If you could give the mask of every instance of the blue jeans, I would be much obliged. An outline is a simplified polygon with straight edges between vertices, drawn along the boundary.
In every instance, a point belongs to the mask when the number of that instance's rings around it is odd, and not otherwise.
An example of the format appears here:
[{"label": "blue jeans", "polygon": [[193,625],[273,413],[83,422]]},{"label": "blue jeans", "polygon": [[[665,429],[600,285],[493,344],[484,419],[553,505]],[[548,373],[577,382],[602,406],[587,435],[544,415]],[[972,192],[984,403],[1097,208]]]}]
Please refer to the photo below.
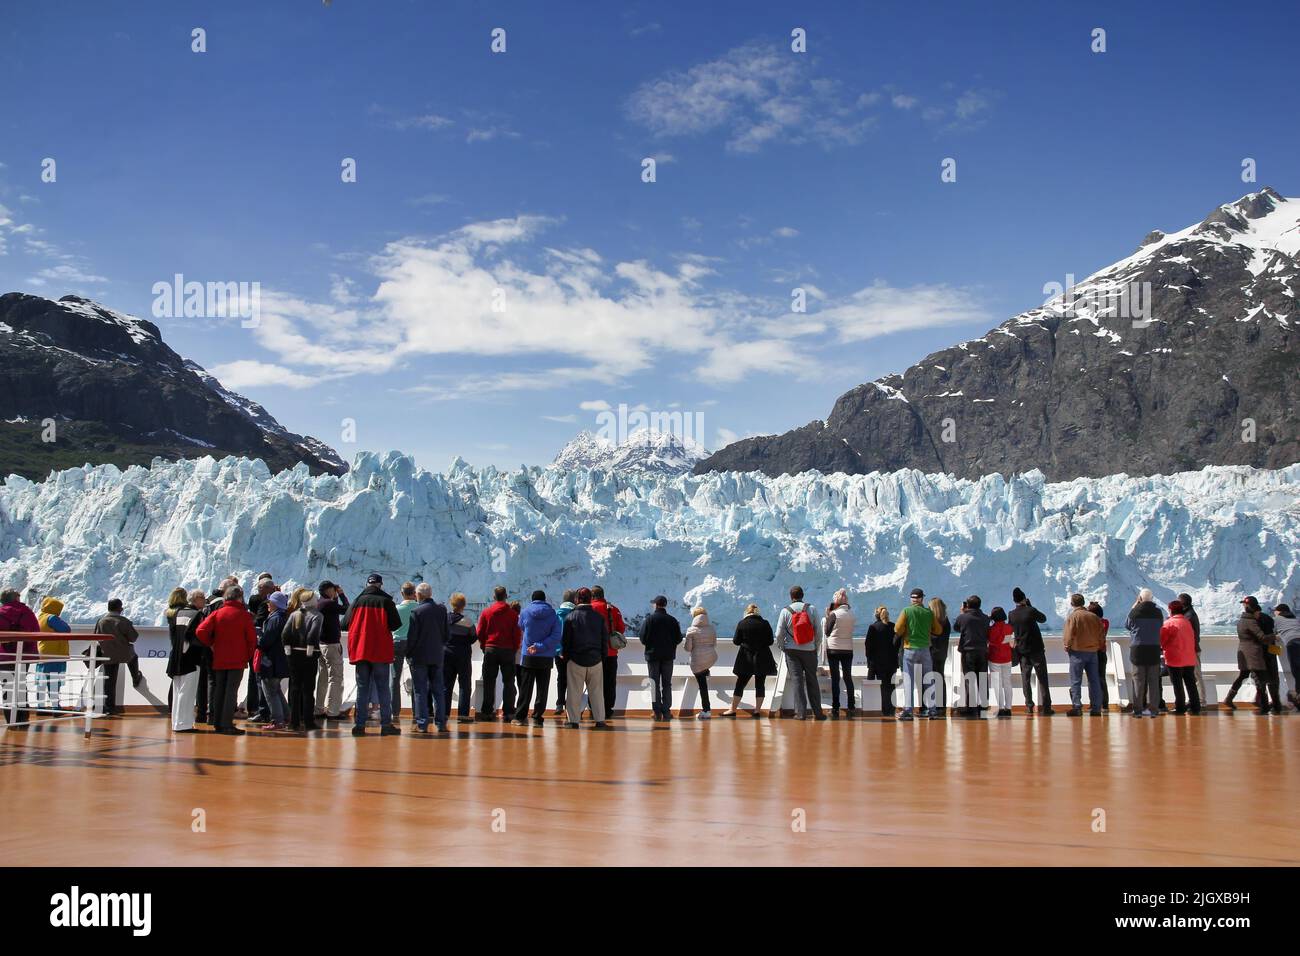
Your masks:
[{"label": "blue jeans", "polygon": [[36,664],[36,690],[38,702],[51,709],[59,709],[62,689],[65,681],[66,667],[66,662],[44,662]]},{"label": "blue jeans", "polygon": [[448,720],[446,691],[441,664],[426,665],[411,663],[413,708],[414,720],[422,730],[427,728],[430,717],[430,694],[433,700],[433,721],[437,727],[443,728]]},{"label": "blue jeans", "polygon": [[916,649],[905,649],[903,653],[903,685],[905,698],[902,709],[904,713],[912,714],[914,698],[919,700],[921,710],[937,711],[937,701],[933,701],[927,706],[925,691],[927,677],[932,671],[932,659],[929,647]]},{"label": "blue jeans", "polygon": [[357,692],[354,719],[354,726],[361,728],[365,727],[368,715],[369,704],[372,696],[380,706],[380,726],[388,726],[392,721],[391,701],[389,683],[390,664],[386,663],[377,663],[366,661],[357,661],[355,665],[357,684]]},{"label": "blue jeans", "polygon": [[1088,681],[1090,709],[1099,709],[1102,705],[1100,671],[1097,652],[1068,650],[1070,682],[1070,695],[1072,708],[1081,709],[1082,690],[1081,686],[1083,675],[1086,671]]},{"label": "blue jeans", "polygon": [[262,698],[268,709],[270,718],[273,722],[282,724],[287,723],[287,702],[281,687],[281,679],[264,676],[260,678],[262,693]]},{"label": "blue jeans", "polygon": [[655,716],[669,716],[671,709],[673,658],[665,661],[647,661],[647,671],[652,684],[652,705]]}]

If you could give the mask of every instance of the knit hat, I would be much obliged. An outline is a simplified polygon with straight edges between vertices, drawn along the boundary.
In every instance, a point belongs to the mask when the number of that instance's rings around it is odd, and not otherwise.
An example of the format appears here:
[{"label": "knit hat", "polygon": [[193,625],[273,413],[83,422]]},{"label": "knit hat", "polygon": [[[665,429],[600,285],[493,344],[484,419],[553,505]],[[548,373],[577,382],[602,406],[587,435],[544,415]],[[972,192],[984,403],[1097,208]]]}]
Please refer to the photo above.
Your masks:
[{"label": "knit hat", "polygon": [[277,591],[271,593],[267,598],[267,602],[274,607],[281,610],[286,609],[289,602],[288,595],[281,591]]},{"label": "knit hat", "polygon": [[1012,594],[1014,604],[1015,603],[1020,603],[1025,600],[1026,596],[1022,589],[1015,587]]}]

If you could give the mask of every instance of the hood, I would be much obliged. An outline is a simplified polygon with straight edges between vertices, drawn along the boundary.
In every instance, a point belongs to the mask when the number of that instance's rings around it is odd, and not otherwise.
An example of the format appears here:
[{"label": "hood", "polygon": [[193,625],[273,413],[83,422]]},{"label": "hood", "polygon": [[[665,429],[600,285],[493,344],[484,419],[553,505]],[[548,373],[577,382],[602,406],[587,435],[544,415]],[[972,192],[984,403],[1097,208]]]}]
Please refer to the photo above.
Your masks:
[{"label": "hood", "polygon": [[64,603],[54,597],[45,597],[40,606],[40,613],[47,615],[57,616],[61,614],[64,607]]}]

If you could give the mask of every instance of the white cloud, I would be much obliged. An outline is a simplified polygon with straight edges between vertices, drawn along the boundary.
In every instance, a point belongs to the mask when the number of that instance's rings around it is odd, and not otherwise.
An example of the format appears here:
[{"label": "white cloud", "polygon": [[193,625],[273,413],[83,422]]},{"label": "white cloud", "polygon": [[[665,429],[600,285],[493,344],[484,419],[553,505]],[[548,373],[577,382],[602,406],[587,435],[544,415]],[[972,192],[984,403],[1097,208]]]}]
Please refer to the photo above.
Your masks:
[{"label": "white cloud", "polygon": [[772,235],[781,238],[792,238],[800,235],[799,230],[788,226],[782,226],[773,230]]},{"label": "white cloud", "polygon": [[816,372],[816,367],[808,363],[805,358],[796,359],[793,339],[762,338],[757,340],[722,345],[711,350],[706,361],[695,371],[695,375],[703,380],[727,384],[738,382],[754,372],[787,372],[790,378],[806,379]]},{"label": "white cloud", "polygon": [[917,97],[907,94],[894,94],[891,98],[891,102],[894,107],[904,110],[909,110],[916,106],[919,101]]},{"label": "white cloud", "polygon": [[882,281],[878,281],[819,311],[810,318],[822,321],[835,330],[842,341],[860,341],[901,331],[990,321],[992,315],[975,299],[970,290],[942,285],[920,285],[907,288],[896,288]]},{"label": "white cloud", "polygon": [[280,365],[252,360],[238,360],[233,362],[215,366],[209,371],[229,390],[238,392],[248,388],[272,386],[278,386],[299,389],[314,386],[324,379],[320,376],[302,374]]},{"label": "white cloud", "polygon": [[727,148],[736,152],[755,152],[771,142],[798,143],[815,140],[824,146],[859,142],[876,121],[861,111],[875,102],[862,95],[853,100],[842,95],[836,81],[813,77],[802,59],[776,45],[750,43],[682,71],[671,72],[642,85],[631,96],[626,107],[631,118],[659,135],[693,135],[721,129],[728,133]]},{"label": "white cloud", "polygon": [[[75,286],[82,286],[86,284],[108,282],[107,278],[84,271],[78,266],[68,262],[59,265],[42,269],[27,280],[31,285],[42,287],[51,282]],[[74,288],[69,291],[78,291]]]},{"label": "white cloud", "polygon": [[577,422],[577,414],[570,413],[566,415],[542,415],[541,419],[548,421],[567,424],[572,424]]},{"label": "white cloud", "polygon": [[584,401],[579,404],[579,408],[584,411],[593,411],[598,412],[610,410],[611,408],[610,404],[604,400],[593,400],[591,401]]},{"label": "white cloud", "polygon": [[454,120],[441,115],[429,113],[419,115],[400,117],[394,120],[392,124],[395,128],[403,130],[410,129],[435,130],[442,129],[449,126],[454,125]]}]

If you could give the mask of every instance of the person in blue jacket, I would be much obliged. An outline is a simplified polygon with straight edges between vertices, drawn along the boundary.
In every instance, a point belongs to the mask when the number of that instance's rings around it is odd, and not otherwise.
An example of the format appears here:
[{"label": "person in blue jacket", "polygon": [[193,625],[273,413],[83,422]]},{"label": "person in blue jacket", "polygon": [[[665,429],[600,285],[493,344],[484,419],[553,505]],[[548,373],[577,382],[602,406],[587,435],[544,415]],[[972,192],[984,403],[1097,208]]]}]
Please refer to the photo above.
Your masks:
[{"label": "person in blue jacket", "polygon": [[535,690],[536,700],[533,712],[533,725],[543,727],[551,669],[561,644],[562,626],[556,611],[547,601],[544,591],[538,590],[533,592],[530,604],[522,610],[518,621],[523,633],[520,660],[520,678],[519,697],[513,721],[521,726],[527,726],[528,707]]},{"label": "person in blue jacket", "polygon": [[257,655],[257,672],[260,680],[263,697],[268,707],[270,719],[267,729],[275,731],[288,728],[288,705],[282,689],[282,681],[289,677],[289,667],[281,633],[287,618],[288,595],[280,591],[274,591],[265,598],[270,611],[258,634]]}]

